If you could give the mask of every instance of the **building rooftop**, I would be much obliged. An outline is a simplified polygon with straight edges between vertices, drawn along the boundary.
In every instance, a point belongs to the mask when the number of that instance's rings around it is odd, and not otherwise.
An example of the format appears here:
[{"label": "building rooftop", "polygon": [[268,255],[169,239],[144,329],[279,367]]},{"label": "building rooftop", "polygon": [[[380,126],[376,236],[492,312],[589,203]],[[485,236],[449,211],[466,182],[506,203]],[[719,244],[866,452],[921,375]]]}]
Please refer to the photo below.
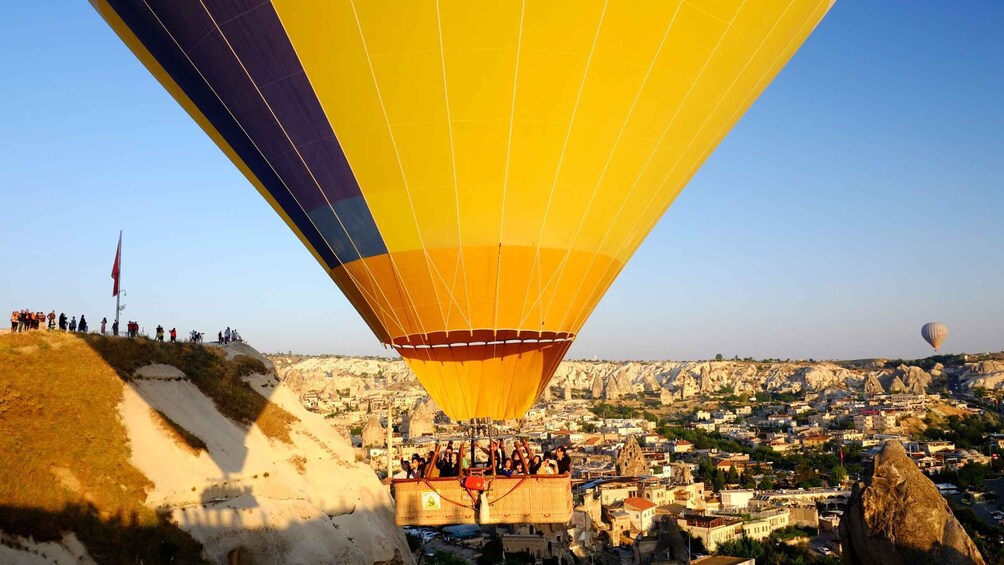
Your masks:
[{"label": "building rooftop", "polygon": [[647,499],[635,497],[629,497],[624,500],[624,506],[643,511],[655,508],[657,505]]}]

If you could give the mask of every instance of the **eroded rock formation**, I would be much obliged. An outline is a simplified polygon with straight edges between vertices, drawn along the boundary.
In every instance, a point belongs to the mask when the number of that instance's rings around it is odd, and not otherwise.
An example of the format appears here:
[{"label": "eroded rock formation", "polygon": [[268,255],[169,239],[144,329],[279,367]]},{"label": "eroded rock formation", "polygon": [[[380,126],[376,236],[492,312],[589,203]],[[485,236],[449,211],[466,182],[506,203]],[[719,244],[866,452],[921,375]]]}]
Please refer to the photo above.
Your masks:
[{"label": "eroded rock formation", "polygon": [[616,462],[616,468],[618,476],[639,476],[649,474],[650,470],[640,446],[634,436],[630,436],[619,453]]},{"label": "eroded rock formation", "polygon": [[935,486],[910,459],[900,442],[888,441],[875,459],[874,472],[866,486],[855,485],[840,525],[840,536],[843,546],[843,564],[848,565],[917,565],[923,563],[936,563],[944,565],[983,564],[983,558]]}]

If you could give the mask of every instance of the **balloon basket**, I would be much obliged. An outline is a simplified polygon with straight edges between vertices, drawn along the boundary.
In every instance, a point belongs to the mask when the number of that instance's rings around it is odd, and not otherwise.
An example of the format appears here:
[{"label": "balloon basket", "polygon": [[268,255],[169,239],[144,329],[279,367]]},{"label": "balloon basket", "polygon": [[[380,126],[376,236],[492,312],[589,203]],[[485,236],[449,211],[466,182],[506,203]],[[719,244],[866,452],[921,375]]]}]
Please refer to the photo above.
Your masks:
[{"label": "balloon basket", "polygon": [[460,477],[417,479],[398,479],[392,481],[395,504],[395,523],[400,526],[439,526],[461,524],[567,523],[571,518],[573,506],[570,475],[533,475],[487,478],[485,490],[481,493],[468,491]]}]

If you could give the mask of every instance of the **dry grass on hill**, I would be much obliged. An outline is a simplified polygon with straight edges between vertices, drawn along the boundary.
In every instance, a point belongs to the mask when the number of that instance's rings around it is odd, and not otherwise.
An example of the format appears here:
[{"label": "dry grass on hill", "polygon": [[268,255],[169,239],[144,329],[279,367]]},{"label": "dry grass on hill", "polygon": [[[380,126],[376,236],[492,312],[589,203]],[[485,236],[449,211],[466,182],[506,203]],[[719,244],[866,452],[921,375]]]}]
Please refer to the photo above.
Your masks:
[{"label": "dry grass on hill", "polygon": [[248,426],[254,423],[268,437],[290,443],[290,424],[296,421],[295,417],[267,400],[242,381],[241,377],[257,373],[266,373],[266,368],[260,360],[240,355],[228,361],[224,351],[218,348],[184,343],[162,343],[143,338],[127,339],[88,335],[83,339],[112,366],[124,380],[130,380],[136,369],[146,365],[157,363],[173,366],[180,370],[205,394],[211,398],[221,413],[236,422]]},{"label": "dry grass on hill", "polygon": [[165,414],[159,410],[151,409],[154,420],[168,433],[177,444],[182,445],[186,447],[196,455],[199,451],[207,451],[207,445],[202,439],[171,419]]},{"label": "dry grass on hill", "polygon": [[147,478],[129,463],[130,453],[126,431],[119,419],[118,406],[122,398],[123,384],[112,367],[80,337],[62,333],[0,334],[0,462],[0,530],[41,540],[60,539],[64,531],[74,531],[98,563],[118,563],[201,562],[201,547],[191,536],[157,516],[154,511],[143,504],[150,484]]}]

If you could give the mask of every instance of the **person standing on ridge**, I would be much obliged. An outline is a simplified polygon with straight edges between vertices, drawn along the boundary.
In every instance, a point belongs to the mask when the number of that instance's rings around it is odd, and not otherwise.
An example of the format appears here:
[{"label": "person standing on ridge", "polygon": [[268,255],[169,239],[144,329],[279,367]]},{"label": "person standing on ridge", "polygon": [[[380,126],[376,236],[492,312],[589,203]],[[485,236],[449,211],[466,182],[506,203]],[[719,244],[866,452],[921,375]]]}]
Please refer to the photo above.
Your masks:
[{"label": "person standing on ridge", "polygon": [[77,328],[76,316],[73,316],[69,324],[68,328],[70,332],[76,332]]},{"label": "person standing on ridge", "polygon": [[48,315],[48,329],[51,330],[55,329],[55,323],[56,317],[55,312],[53,309]]},{"label": "person standing on ridge", "polygon": [[227,327],[224,332],[224,343],[230,343],[231,337],[231,328]]},{"label": "person standing on ridge", "polygon": [[67,320],[64,312],[59,315],[59,321],[58,326],[60,330],[65,331],[67,328]]},{"label": "person standing on ridge", "polygon": [[84,333],[88,332],[87,331],[87,323],[83,314],[81,316],[78,328],[79,332]]},{"label": "person standing on ridge", "polygon": [[175,328],[173,326],[169,332],[170,340],[172,343],[176,342],[177,333]]},{"label": "person standing on ridge", "polygon": [[106,335],[106,332],[107,318],[105,317],[104,316],[101,322],[100,331],[101,335]]},{"label": "person standing on ridge", "polygon": [[112,335],[114,336],[118,336],[119,334],[119,324],[117,320],[112,323]]}]

